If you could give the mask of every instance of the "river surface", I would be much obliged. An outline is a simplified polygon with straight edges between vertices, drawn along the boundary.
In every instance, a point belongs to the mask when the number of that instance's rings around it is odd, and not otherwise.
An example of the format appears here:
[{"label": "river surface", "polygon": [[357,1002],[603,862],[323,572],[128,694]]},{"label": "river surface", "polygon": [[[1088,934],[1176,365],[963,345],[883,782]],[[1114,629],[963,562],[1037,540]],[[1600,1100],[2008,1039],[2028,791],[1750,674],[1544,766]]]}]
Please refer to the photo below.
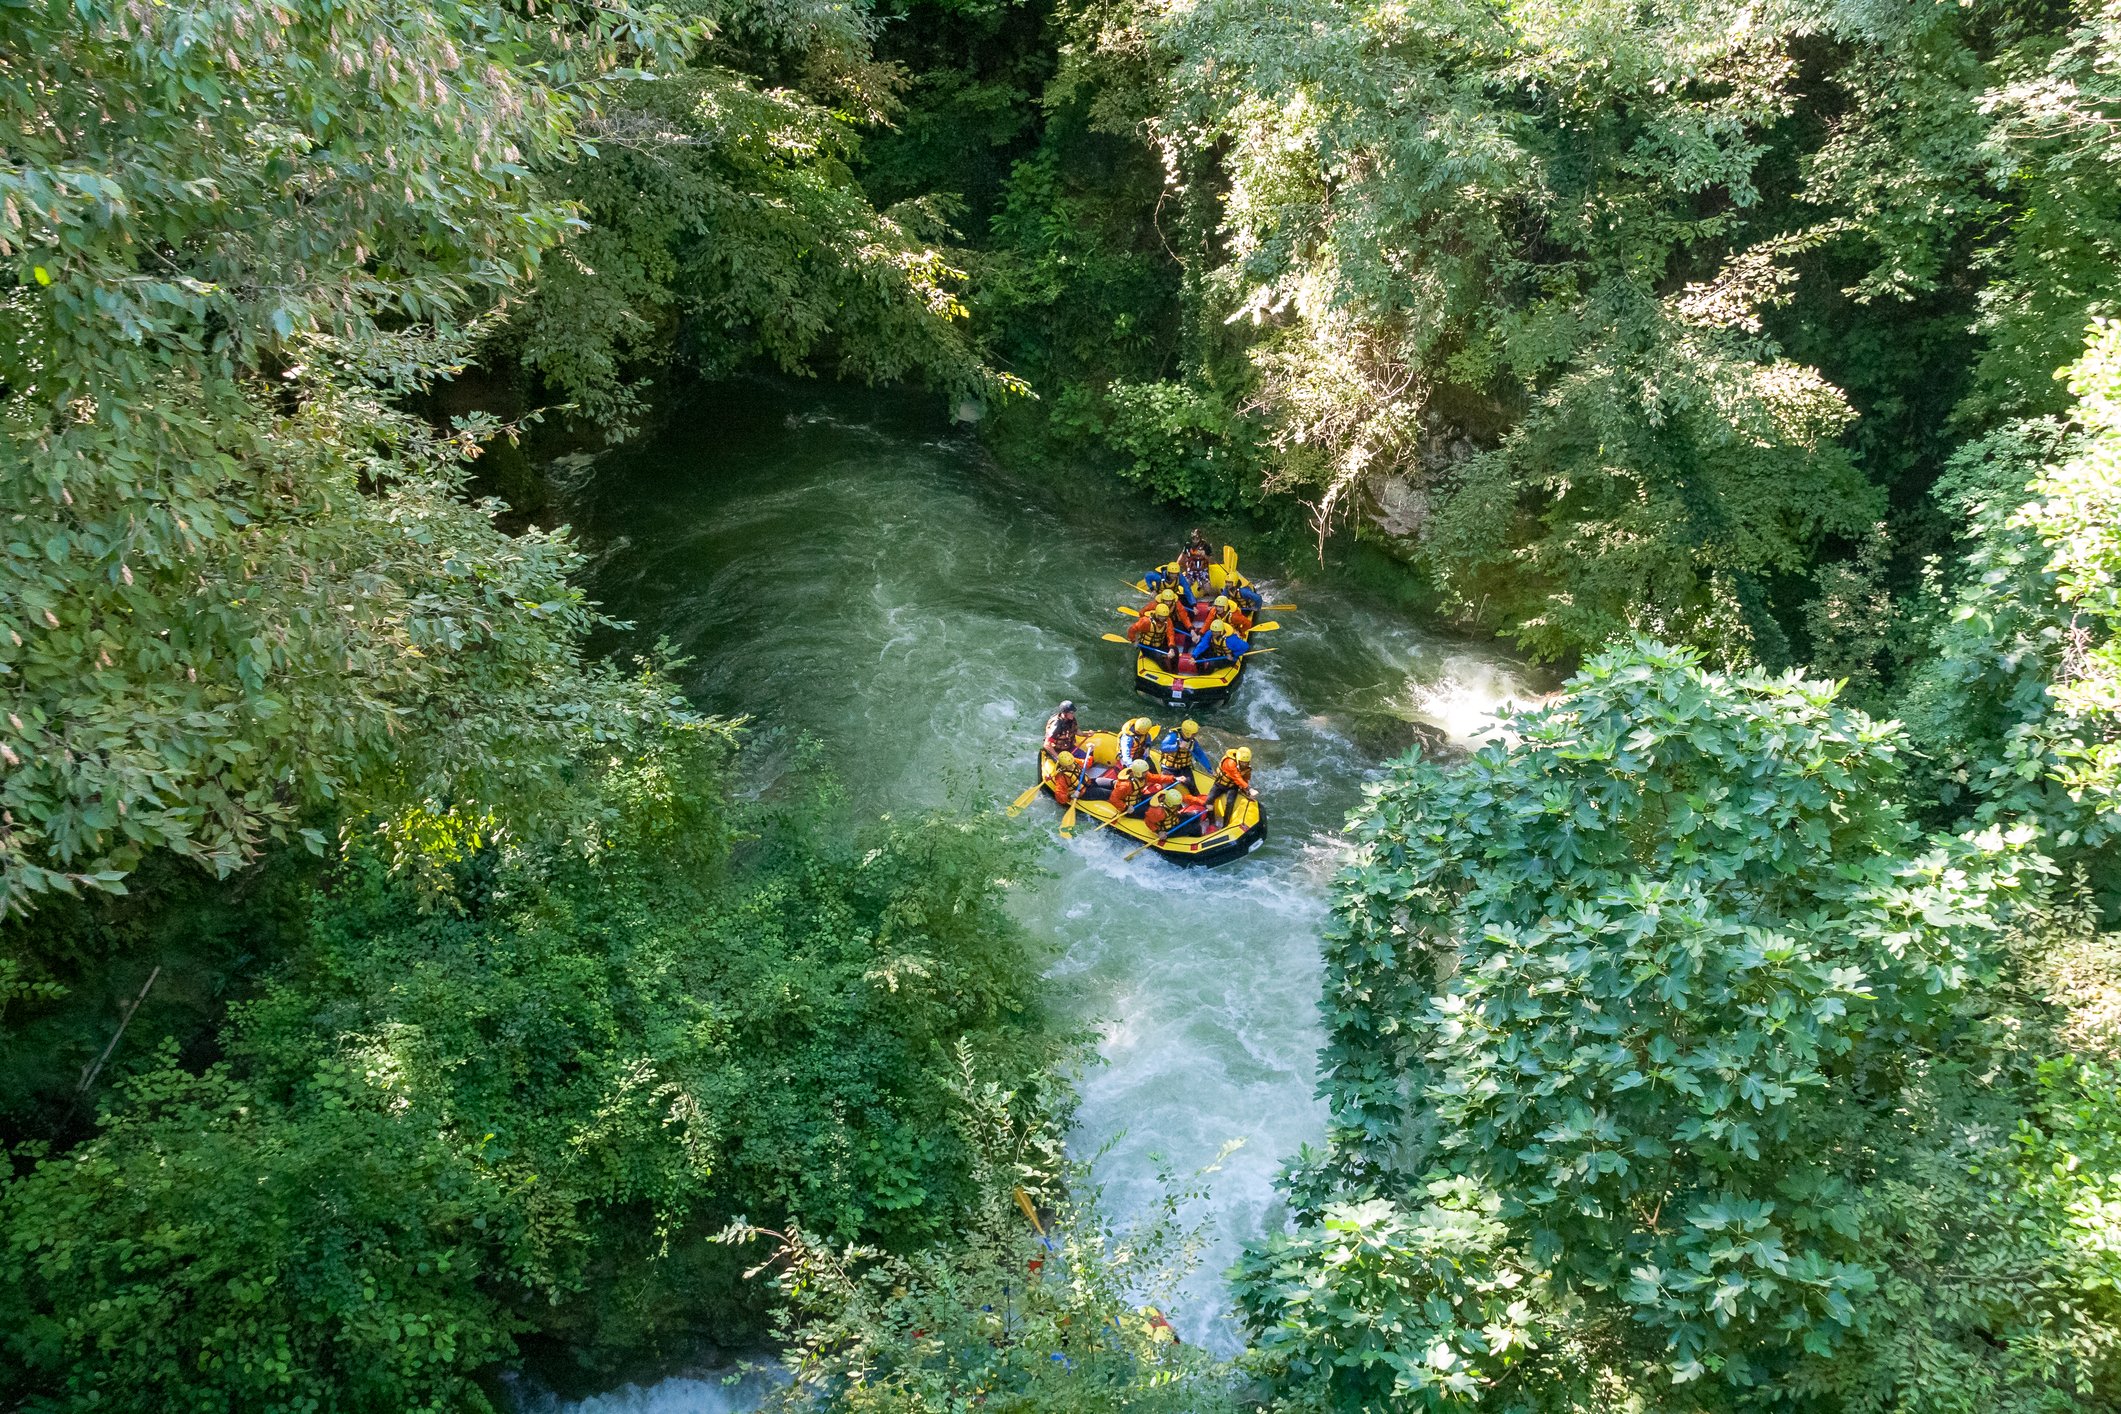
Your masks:
[{"label": "river surface", "polygon": [[[1121,628],[1128,580],[1173,554],[1190,523],[1106,481],[1004,473],[968,434],[943,427],[925,398],[746,384],[695,393],[656,439],[600,459],[568,509],[595,562],[592,591],[646,643],[662,634],[693,660],[683,677],[699,706],[816,737],[854,798],[881,812],[1001,805],[1030,781],[1037,733],[1058,699],[1073,698],[1085,728],[1171,712],[1131,693],[1131,654],[1098,638]],[[1273,1176],[1298,1145],[1321,1136],[1324,1110],[1313,1094],[1320,976],[1318,940],[1341,827],[1366,778],[1413,741],[1417,717],[1464,745],[1482,733],[1500,702],[1531,691],[1501,652],[1452,640],[1307,563],[1240,563],[1290,610],[1229,704],[1195,713],[1215,744],[1250,744],[1270,830],[1265,847],[1223,869],[1185,871],[1148,855],[1130,862],[1109,832],[1053,845],[1050,877],[1021,895],[1021,915],[1061,944],[1056,974],[1099,1038],[1100,1063],[1083,1073],[1075,1149],[1091,1156],[1111,1214],[1122,1221],[1155,1201],[1160,1170],[1190,1176],[1235,1140],[1195,1212],[1209,1242],[1171,1315],[1183,1334],[1234,1350],[1222,1278],[1243,1241],[1279,1219]],[[721,1396],[672,1380],[587,1401],[583,1411],[724,1409]],[[1206,522],[1212,542],[1243,541],[1235,529]]]}]

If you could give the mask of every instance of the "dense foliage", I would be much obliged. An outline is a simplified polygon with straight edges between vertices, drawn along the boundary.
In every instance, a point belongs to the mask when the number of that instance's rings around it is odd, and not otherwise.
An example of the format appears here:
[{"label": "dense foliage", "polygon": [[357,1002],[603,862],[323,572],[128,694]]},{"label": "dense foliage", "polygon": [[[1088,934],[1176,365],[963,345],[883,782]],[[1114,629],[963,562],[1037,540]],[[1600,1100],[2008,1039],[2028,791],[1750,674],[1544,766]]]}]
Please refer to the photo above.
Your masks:
[{"label": "dense foliage", "polygon": [[2090,1070],[2052,1059],[2073,1002],[2055,974],[2060,958],[2084,968],[2078,985],[2106,975],[2094,918],[2056,915],[2028,824],[1962,838],[1924,837],[1905,814],[1901,730],[1838,704],[1834,684],[1704,671],[1693,654],[1644,642],[1593,658],[1556,703],[1513,719],[1509,737],[1455,766],[1403,761],[1358,817],[1329,945],[1328,1148],[1291,1172],[1300,1228],[1259,1248],[1239,1276],[1265,1368],[1298,1399],[1355,1411],[1492,1399],[1506,1408],[1594,1408],[1615,1387],[1670,1407],[2063,1408],[2121,1393],[2121,1319],[2103,1195],[2111,1175],[2075,1166],[2121,1136],[2121,1112]]},{"label": "dense foliage", "polygon": [[[1470,761],[1395,764],[1359,815],[1327,953],[1329,1143],[1290,1167],[1293,1220],[1237,1273],[1263,1398],[1293,1409],[2073,1410],[2121,1405],[2121,942],[2121,6],[2109,1],[1428,4],[1116,0],[494,6],[445,0],[0,0],[0,1139],[0,1400],[27,1408],[457,1409],[481,1403],[481,1373],[539,1342],[584,1365],[680,1350],[698,1324],[757,1330],[765,1297],[739,1250],[769,1223],[796,1408],[1215,1409],[1238,1397],[1217,1364],[1163,1343],[1138,1308],[1157,1235],[1115,1237],[1051,1158],[1060,1038],[1033,994],[1040,955],[1003,906],[1028,861],[965,821],[861,830],[830,802],[735,792],[735,735],[673,690],[668,654],[602,661],[573,540],[477,494],[478,456],[525,428],[436,388],[474,366],[511,410],[560,403],[586,445],[646,426],[657,378],[769,369],[922,385],[1016,456],[1098,457],[1155,496],[1324,539],[1353,526],[1456,619],[1582,671]],[[1050,1249],[1020,1220],[1019,1186],[1062,1210]]]},{"label": "dense foliage", "polygon": [[314,899],[297,944],[228,1020],[220,1063],[196,1072],[166,1053],[129,1079],[90,1140],[39,1163],[0,1196],[0,1327],[6,1330],[8,1396],[52,1408],[305,1407],[458,1409],[481,1402],[470,1378],[528,1331],[564,1331],[586,1348],[639,1351],[679,1341],[706,1281],[727,1292],[737,1283],[705,1238],[738,1213],[899,1247],[940,1236],[978,1196],[970,1151],[953,1126],[960,1051],[1022,1090],[1031,1114],[1055,1045],[1028,988],[1039,961],[1001,909],[1002,890],[1026,863],[967,828],[914,825],[851,839],[813,807],[750,814],[733,857],[713,843],[731,821],[697,774],[671,789],[656,760],[613,775],[627,829],[592,860],[565,849],[463,866],[447,907],[427,907],[373,856],[351,858]]},{"label": "dense foliage", "polygon": [[978,1077],[967,1056],[959,1088],[958,1130],[975,1155],[973,1172],[982,1192],[956,1242],[906,1257],[826,1242],[799,1228],[778,1232],[736,1224],[720,1240],[752,1247],[770,1244],[759,1265],[786,1299],[778,1317],[788,1348],[789,1384],[773,1409],[936,1414],[972,1407],[1064,1414],[1127,1410],[1214,1414],[1238,1408],[1228,1366],[1177,1340],[1156,1306],[1191,1259],[1191,1243],[1177,1221],[1182,1201],[1199,1195],[1168,1187],[1164,1206],[1119,1232],[1101,1218],[1083,1170],[1062,1160],[1057,1132],[1023,1122],[1014,1094]]}]

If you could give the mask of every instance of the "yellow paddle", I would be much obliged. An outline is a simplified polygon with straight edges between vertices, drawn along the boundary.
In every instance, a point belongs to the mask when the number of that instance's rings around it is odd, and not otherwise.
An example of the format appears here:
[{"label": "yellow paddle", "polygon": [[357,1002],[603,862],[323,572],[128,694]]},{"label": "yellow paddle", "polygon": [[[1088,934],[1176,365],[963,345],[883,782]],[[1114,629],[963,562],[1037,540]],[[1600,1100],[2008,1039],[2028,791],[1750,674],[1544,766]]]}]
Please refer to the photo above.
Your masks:
[{"label": "yellow paddle", "polygon": [[1115,813],[1104,820],[1090,833],[1093,835],[1102,829],[1110,826],[1123,819],[1128,818],[1128,812],[1123,810]]},{"label": "yellow paddle", "polygon": [[1044,783],[1040,781],[1027,788],[1006,810],[1006,815],[1011,818],[1018,817],[1040,791]]},{"label": "yellow paddle", "polygon": [[1150,847],[1163,843],[1180,830],[1207,813],[1207,806],[1175,824],[1156,838],[1137,847],[1124,856],[1121,862],[1128,862]]},{"label": "yellow paddle", "polygon": [[1223,565],[1227,575],[1233,576],[1237,574],[1238,555],[1233,546],[1225,545],[1223,549]]},{"label": "yellow paddle", "polygon": [[1132,640],[1128,639],[1121,635],[1112,633],[1105,633],[1100,636],[1105,641],[1130,646],[1139,646]]},{"label": "yellow paddle", "polygon": [[1275,620],[1255,624],[1251,631],[1255,633],[1279,630],[1282,626]]},{"label": "yellow paddle", "polygon": [[1297,611],[1298,606],[1292,603],[1283,603],[1279,604],[1269,604],[1262,606],[1267,610],[1279,612]]}]

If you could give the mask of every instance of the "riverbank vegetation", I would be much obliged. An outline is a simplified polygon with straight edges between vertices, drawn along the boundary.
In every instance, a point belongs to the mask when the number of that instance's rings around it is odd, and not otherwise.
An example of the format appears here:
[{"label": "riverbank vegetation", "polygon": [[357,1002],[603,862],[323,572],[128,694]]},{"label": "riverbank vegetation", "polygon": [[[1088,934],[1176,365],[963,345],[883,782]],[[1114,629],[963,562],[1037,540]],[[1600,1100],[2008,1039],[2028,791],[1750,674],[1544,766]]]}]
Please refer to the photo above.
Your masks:
[{"label": "riverbank vegetation", "polygon": [[[1027,1408],[1213,1407],[1228,1372],[1157,1346],[1091,1213],[1034,1294],[997,1144],[1064,1123],[1063,1034],[1005,898],[1036,871],[1021,847],[953,825],[915,826],[754,769],[741,725],[699,715],[647,644],[607,662],[568,533],[488,498],[487,458],[542,432],[590,448],[647,426],[658,379],[773,371],[899,383],[979,421],[1002,456],[1101,461],[1154,495],[1300,543],[1355,536],[1387,551],[1438,614],[1580,674],[1471,761],[1395,764],[1356,822],[1327,955],[1329,1142],[1288,1171],[1293,1228],[1253,1251],[1236,1280],[1255,1339],[1244,1397],[1293,1409],[2070,1410],[2121,1403],[2113,927],[2121,912],[2121,13],[2110,4],[1429,5],[1059,0],[487,7],[426,0],[0,4],[0,1127],[0,1398],[29,1409],[476,1408],[493,1368],[529,1356],[588,1373],[765,1325],[764,1290],[720,1230],[774,1229],[812,1395],[850,1408],[945,1408],[972,1386]],[[451,381],[505,392],[449,418]]]}]

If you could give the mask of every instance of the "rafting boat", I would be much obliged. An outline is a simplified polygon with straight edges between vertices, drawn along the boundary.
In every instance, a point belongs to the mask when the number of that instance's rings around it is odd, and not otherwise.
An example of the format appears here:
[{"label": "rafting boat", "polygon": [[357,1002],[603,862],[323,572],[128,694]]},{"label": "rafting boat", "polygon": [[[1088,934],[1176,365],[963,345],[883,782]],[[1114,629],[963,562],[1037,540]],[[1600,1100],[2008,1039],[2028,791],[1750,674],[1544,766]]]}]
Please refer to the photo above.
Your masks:
[{"label": "rafting boat", "polygon": [[[1221,805],[1209,816],[1210,833],[1198,834],[1190,826],[1185,833],[1158,840],[1138,816],[1114,820],[1115,811],[1104,800],[1085,798],[1078,803],[1078,813],[1087,821],[1076,829],[1080,836],[1103,826],[1107,834],[1122,835],[1182,865],[1217,865],[1237,859],[1259,847],[1266,838],[1264,815],[1258,802],[1240,795],[1229,799],[1229,818],[1220,820]],[[1118,740],[1116,732],[1090,732],[1080,739],[1090,752],[1086,774],[1103,783],[1116,768]],[[1052,755],[1042,745],[1038,760],[1042,788],[1051,796],[1055,764]],[[1213,779],[1197,756],[1191,771],[1193,793],[1209,794]]]},{"label": "rafting boat", "polygon": [[[1198,670],[1184,654],[1162,659],[1148,650],[1137,649],[1135,664],[1135,690],[1169,704],[1212,706],[1227,699],[1242,678],[1247,663],[1243,660]],[[1209,599],[1251,582],[1237,570],[1237,556],[1234,548],[1225,546],[1222,562],[1209,565]],[[1153,594],[1145,576],[1133,585],[1146,596]],[[1176,571],[1176,563],[1159,567],[1166,575]]]}]

